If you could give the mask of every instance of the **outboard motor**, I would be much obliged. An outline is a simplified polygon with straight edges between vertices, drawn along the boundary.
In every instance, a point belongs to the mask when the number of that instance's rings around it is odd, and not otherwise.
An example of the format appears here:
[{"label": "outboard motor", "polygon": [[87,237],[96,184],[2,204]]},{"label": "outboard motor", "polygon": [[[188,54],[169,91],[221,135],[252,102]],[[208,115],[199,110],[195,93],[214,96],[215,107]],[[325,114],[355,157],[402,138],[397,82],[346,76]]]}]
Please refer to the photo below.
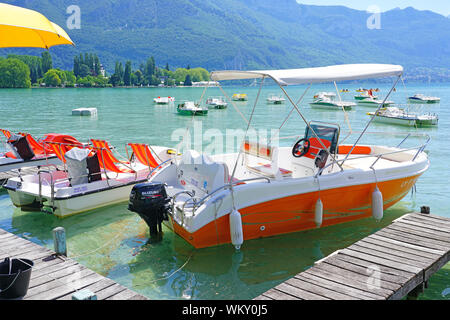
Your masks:
[{"label": "outboard motor", "polygon": [[168,216],[170,209],[170,204],[169,206],[170,199],[167,195],[164,183],[141,183],[134,186],[130,194],[128,210],[138,213],[141,218],[149,225],[151,239],[156,240],[162,240],[162,221],[168,221]]}]

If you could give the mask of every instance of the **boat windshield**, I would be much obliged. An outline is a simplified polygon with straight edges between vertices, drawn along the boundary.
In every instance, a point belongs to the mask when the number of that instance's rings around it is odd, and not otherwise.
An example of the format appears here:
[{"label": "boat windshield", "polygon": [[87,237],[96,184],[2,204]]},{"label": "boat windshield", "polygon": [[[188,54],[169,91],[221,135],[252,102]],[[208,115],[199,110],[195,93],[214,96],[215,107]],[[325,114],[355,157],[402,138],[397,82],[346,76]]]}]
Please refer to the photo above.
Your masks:
[{"label": "boat windshield", "polygon": [[[310,126],[321,140],[325,140],[329,141],[330,145],[330,153],[336,153],[339,136],[339,127],[334,125],[311,123]],[[306,139],[316,138],[316,135],[311,131],[309,127],[306,127],[305,136]]]}]

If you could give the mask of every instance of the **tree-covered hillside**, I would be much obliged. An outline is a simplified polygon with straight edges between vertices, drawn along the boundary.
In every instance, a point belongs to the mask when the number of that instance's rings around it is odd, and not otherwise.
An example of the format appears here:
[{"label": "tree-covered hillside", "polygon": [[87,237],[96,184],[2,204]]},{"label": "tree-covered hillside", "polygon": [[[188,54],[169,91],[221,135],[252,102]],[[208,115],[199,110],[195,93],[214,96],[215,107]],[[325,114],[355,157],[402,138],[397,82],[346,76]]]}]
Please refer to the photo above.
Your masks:
[{"label": "tree-covered hillside", "polygon": [[[419,11],[412,8],[392,10],[381,15],[381,29],[368,29],[367,21],[371,14],[339,6],[316,6],[302,5],[293,0],[100,0],[93,1],[82,0],[18,0],[4,2],[40,11],[67,31],[76,44],[75,48],[67,46],[50,49],[55,65],[65,69],[72,65],[74,56],[82,52],[96,52],[108,71],[113,73],[116,60],[144,61],[150,56],[154,56],[156,60],[174,67],[184,67],[189,64],[193,67],[201,66],[211,70],[217,69],[264,68],[286,68],[346,63],[369,62],[402,64],[409,70],[420,70],[427,73],[431,68],[447,75],[450,62],[450,19],[428,11]],[[68,30],[66,21],[69,16],[66,11],[71,4],[79,5],[81,12],[81,29]],[[41,54],[38,49],[1,49],[0,54],[13,53]]]}]

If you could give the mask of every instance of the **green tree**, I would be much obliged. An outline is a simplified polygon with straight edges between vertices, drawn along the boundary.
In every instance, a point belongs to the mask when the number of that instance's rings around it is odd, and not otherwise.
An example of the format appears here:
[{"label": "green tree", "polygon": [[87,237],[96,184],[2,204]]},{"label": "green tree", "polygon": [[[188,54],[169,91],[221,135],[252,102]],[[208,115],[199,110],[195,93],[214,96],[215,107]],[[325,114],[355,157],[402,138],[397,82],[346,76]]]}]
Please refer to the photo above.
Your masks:
[{"label": "green tree", "polygon": [[147,84],[152,84],[152,77],[155,75],[156,71],[156,65],[154,57],[150,57],[147,61],[143,72],[145,80]]},{"label": "green tree", "polygon": [[53,68],[52,59],[50,54],[48,51],[44,51],[42,54],[42,71],[44,74],[49,70]]},{"label": "green tree", "polygon": [[186,77],[184,81],[184,86],[192,86],[192,82],[191,77],[188,73],[188,75],[186,75]]},{"label": "green tree", "polygon": [[55,69],[50,69],[44,74],[43,81],[44,82],[46,86],[51,86],[55,87],[60,86],[62,82],[59,72]]},{"label": "green tree", "polygon": [[88,66],[89,65],[84,64],[83,63],[80,67],[79,71],[78,76],[83,78],[89,75],[90,75],[90,70]]},{"label": "green tree", "polygon": [[78,56],[76,56],[75,55],[74,60],[73,72],[75,76],[79,76],[80,72],[80,61]]},{"label": "green tree", "polygon": [[123,78],[124,85],[129,86],[132,84],[131,74],[132,72],[131,61],[128,60],[125,65],[124,77]]},{"label": "green tree", "polygon": [[30,71],[30,76],[31,82],[32,84],[37,83],[39,78],[43,77],[41,63],[42,65],[42,58],[36,56],[24,55],[8,54],[7,58],[15,58],[20,60],[25,63],[29,67]]},{"label": "green tree", "polygon": [[100,61],[97,55],[94,55],[94,75],[96,76],[100,75],[100,70],[101,72],[100,68],[101,66]]},{"label": "green tree", "polygon": [[135,82],[134,84],[138,86],[140,86],[142,84],[143,80],[143,72],[142,74],[141,70],[136,70],[134,73],[135,78]]},{"label": "green tree", "polygon": [[28,66],[22,61],[18,59],[14,58],[9,58],[5,59],[0,59],[0,88],[31,88],[30,70]]},{"label": "green tree", "polygon": [[66,86],[73,87],[75,84],[77,79],[76,78],[76,77],[72,71],[64,71],[66,81],[65,84]]}]

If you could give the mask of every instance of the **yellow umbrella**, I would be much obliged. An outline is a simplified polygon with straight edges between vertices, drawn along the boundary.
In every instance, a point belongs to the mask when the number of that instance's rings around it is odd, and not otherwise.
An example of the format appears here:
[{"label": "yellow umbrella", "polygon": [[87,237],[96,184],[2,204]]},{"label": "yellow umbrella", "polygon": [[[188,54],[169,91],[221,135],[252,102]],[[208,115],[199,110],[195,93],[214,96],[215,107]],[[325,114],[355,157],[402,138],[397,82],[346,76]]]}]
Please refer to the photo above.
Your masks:
[{"label": "yellow umbrella", "polygon": [[39,12],[19,7],[7,4],[0,3],[0,48],[13,47],[24,47],[49,48],[56,45],[70,44],[75,45],[66,32],[59,26],[50,21]]}]

